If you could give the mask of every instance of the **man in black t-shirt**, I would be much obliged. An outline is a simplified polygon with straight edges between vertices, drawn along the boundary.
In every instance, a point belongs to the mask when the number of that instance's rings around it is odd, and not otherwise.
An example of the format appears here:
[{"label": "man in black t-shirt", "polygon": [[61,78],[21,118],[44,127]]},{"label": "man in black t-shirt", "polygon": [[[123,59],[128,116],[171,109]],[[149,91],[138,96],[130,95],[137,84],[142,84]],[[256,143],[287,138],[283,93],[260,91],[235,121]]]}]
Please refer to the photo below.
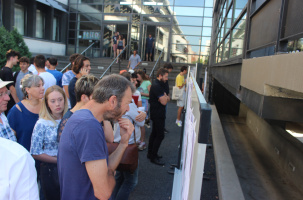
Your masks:
[{"label": "man in black t-shirt", "polygon": [[[18,59],[20,55],[19,52],[12,50],[10,50],[6,52],[6,57],[7,61],[5,66],[3,67],[2,68],[0,72],[0,79],[2,79],[4,81],[14,81],[12,67],[18,63]],[[6,85],[7,89],[10,90],[10,101],[8,102],[7,109],[5,112],[6,116],[9,111],[15,104],[19,102],[19,101],[16,90],[14,84],[14,82],[10,83],[11,84]]]},{"label": "man in black t-shirt", "polygon": [[149,138],[148,152],[147,157],[150,158],[151,162],[158,165],[164,165],[165,163],[160,160],[161,156],[158,155],[158,151],[160,147],[161,143],[164,138],[164,134],[165,118],[166,118],[165,113],[165,109],[167,102],[171,99],[167,96],[166,92],[165,83],[168,79],[168,70],[163,68],[160,68],[157,73],[157,78],[153,83],[150,89],[150,97],[149,101],[150,105],[150,112],[151,120],[153,121],[152,126],[152,130],[151,134]]}]

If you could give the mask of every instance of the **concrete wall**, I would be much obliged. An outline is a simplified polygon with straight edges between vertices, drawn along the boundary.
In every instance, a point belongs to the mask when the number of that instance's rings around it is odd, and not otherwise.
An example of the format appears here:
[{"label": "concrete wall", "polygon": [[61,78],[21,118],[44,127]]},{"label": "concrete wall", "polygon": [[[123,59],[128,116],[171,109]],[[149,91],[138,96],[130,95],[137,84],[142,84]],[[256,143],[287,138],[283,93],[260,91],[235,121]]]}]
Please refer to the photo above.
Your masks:
[{"label": "concrete wall", "polygon": [[241,65],[234,65],[230,66],[214,67],[210,67],[211,73],[215,79],[219,81],[224,87],[234,95],[235,95],[236,97],[240,87],[241,71]]},{"label": "concrete wall", "polygon": [[52,42],[40,40],[37,40],[28,38],[24,38],[25,43],[26,43],[29,48],[30,52],[34,53],[35,54],[42,54],[65,56],[66,45],[64,44]]},{"label": "concrete wall", "polygon": [[267,96],[274,96],[286,98],[293,98],[302,99],[303,97],[301,93],[303,93],[303,81],[302,77],[303,71],[302,62],[303,56],[303,52],[301,53],[296,53],[276,55],[257,58],[247,59],[243,60],[241,75],[241,86],[242,86],[259,94]]},{"label": "concrete wall", "polygon": [[247,113],[246,123],[256,138],[282,169],[293,183],[299,190],[302,190],[303,178],[303,160],[297,158],[303,158],[303,144],[298,140],[289,134],[284,130],[278,126],[271,125],[264,120],[259,117],[252,111],[243,107]]}]

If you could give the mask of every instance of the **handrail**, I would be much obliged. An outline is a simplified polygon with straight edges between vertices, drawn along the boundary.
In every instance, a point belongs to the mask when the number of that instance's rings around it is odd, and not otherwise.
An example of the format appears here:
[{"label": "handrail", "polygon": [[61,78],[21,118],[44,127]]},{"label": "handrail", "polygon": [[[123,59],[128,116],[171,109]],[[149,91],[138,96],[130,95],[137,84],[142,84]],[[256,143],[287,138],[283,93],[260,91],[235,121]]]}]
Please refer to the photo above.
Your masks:
[{"label": "handrail", "polygon": [[152,81],[154,78],[154,72],[155,68],[157,65],[161,57],[164,50],[164,48],[163,48],[154,66],[149,76],[150,78],[153,74]]},{"label": "handrail", "polygon": [[[92,44],[88,46],[85,50],[80,53],[81,56],[83,53],[84,53],[96,43],[94,41]],[[68,67],[72,64],[70,63],[60,71],[62,72]]]},{"label": "handrail", "polygon": [[109,66],[100,77],[100,79],[104,76],[106,72],[110,69],[117,59],[119,56],[120,58],[120,56],[124,51],[128,45],[126,45],[122,51],[120,53],[113,61]]}]

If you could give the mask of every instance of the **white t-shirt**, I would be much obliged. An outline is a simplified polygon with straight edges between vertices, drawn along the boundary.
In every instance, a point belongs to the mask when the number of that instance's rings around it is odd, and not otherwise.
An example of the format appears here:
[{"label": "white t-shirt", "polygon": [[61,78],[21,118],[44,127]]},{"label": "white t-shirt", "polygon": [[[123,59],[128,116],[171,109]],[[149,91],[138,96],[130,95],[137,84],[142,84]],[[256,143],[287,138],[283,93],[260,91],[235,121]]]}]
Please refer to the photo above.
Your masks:
[{"label": "white t-shirt", "polygon": [[28,70],[34,74],[35,75],[39,74],[38,73],[34,65],[32,64],[31,64],[28,69]]},{"label": "white t-shirt", "polygon": [[14,199],[23,200],[38,200],[39,198],[38,188],[37,181],[37,173],[35,167],[35,161],[26,149],[17,143],[7,139],[0,138],[0,158],[1,162],[0,167],[0,199],[11,200],[16,200]]},{"label": "white t-shirt", "polygon": [[47,72],[43,72],[38,74],[44,81],[44,95],[46,91],[49,87],[50,87],[54,85],[56,85],[56,80],[55,78],[51,73]]}]

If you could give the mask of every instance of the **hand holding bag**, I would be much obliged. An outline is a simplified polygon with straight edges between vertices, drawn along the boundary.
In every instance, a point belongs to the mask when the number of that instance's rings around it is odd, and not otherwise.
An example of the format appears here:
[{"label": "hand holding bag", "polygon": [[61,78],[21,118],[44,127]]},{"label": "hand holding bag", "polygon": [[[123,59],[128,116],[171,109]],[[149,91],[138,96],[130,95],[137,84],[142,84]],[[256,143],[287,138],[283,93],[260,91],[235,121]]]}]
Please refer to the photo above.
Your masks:
[{"label": "hand holding bag", "polygon": [[[135,129],[134,131],[134,139],[135,143],[133,144],[128,144],[128,145],[117,168],[118,171],[127,171],[131,173],[132,173],[137,169],[138,165],[138,148],[136,142]],[[119,144],[120,143],[107,143],[107,144],[109,155],[113,152],[115,151]]]}]

